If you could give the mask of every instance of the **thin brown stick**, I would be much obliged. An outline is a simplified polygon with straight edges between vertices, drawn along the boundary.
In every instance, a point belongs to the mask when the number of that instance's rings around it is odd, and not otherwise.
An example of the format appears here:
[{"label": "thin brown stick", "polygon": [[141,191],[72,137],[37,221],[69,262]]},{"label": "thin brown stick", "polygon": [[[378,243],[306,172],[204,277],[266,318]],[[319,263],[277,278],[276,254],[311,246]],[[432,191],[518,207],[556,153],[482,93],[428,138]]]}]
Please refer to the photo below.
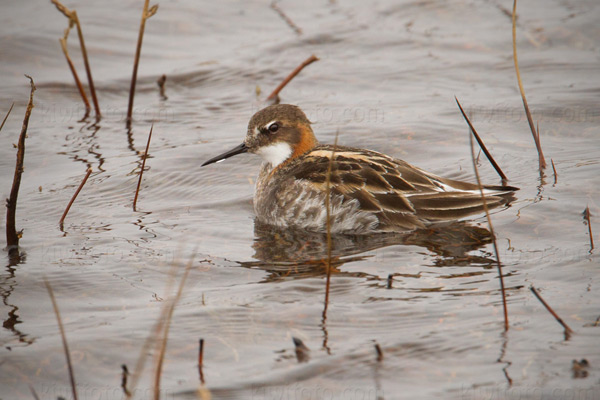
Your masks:
[{"label": "thin brown stick", "polygon": [[159,86],[160,94],[162,100],[168,100],[168,96],[166,96],[165,91],[165,83],[167,79],[167,78],[166,74],[163,74],[157,81],[157,85]]},{"label": "thin brown stick", "polygon": [[140,172],[137,186],[133,203],[133,210],[135,213],[136,209],[137,201],[141,184],[144,170],[147,157],[153,129],[153,123],[152,125],[149,134],[147,144],[144,155],[142,160],[142,164]]},{"label": "thin brown stick", "polygon": [[6,121],[12,110],[14,106],[14,102],[13,102],[7,113],[4,118],[1,125],[0,126],[0,131],[1,131]]},{"label": "thin brown stick", "polygon": [[496,258],[498,272],[502,297],[504,320],[504,330],[505,332],[509,330],[508,310],[507,309],[506,296],[501,263],[494,230],[489,211],[480,178],[475,158],[473,140],[472,136],[469,134],[471,155],[476,178],[483,204],[492,239],[493,246]]},{"label": "thin brown stick", "polygon": [[487,148],[475,129],[470,120],[464,111],[458,99],[455,97],[456,102],[464,118],[469,125],[470,129],[478,143],[481,149],[484,153],[492,165],[503,181],[507,181],[508,179],[489,152]]},{"label": "thin brown stick", "polygon": [[584,211],[584,219],[586,220],[588,227],[590,240],[590,244],[591,248],[590,251],[594,249],[594,245],[592,229],[591,222],[591,214],[589,208],[589,206],[586,206],[586,208]]},{"label": "thin brown stick", "polygon": [[520,74],[517,55],[516,36],[516,14],[517,0],[514,0],[512,16],[512,27],[513,49],[513,55],[517,78],[520,92],[528,121],[538,153],[540,170],[546,169],[546,163],[541,146],[539,134],[535,127],[526,98]]},{"label": "thin brown stick", "polygon": [[86,110],[85,114],[84,119],[88,117],[91,107],[88,99],[78,75],[78,74],[72,61],[69,54],[67,44],[67,40],[70,29],[68,27],[65,31],[64,37],[59,39],[62,49],[69,67],[71,71],[77,87],[84,104]]},{"label": "thin brown stick", "polygon": [[203,362],[204,344],[204,340],[202,337],[199,341],[198,365],[198,367],[199,377],[202,384],[204,384],[205,383],[203,371]]},{"label": "thin brown stick", "polygon": [[141,51],[146,20],[153,16],[158,11],[158,5],[155,5],[149,8],[149,0],[145,0],[142,15],[139,32],[133,69],[131,85],[130,86],[129,98],[127,116],[127,128],[131,127],[134,99],[138,68]]},{"label": "thin brown stick", "polygon": [[34,400],[40,400],[39,396],[36,391],[32,385],[29,385],[29,388],[31,393],[34,398]]},{"label": "thin brown stick", "polygon": [[68,370],[71,387],[74,400],[78,399],[76,384],[68,345],[64,328],[62,322],[59,309],[55,298],[53,290],[48,280],[44,277],[44,283],[46,287],[50,297],[59,328],[66,359]]},{"label": "thin brown stick", "polygon": [[280,16],[292,30],[294,30],[296,34],[301,35],[302,31],[279,7],[276,0],[272,0],[270,7],[280,15]]},{"label": "thin brown stick", "polygon": [[389,274],[388,276],[387,283],[387,289],[392,289],[393,287],[393,274]]},{"label": "thin brown stick", "polygon": [[534,286],[531,286],[530,289],[536,297],[559,323],[562,325],[565,331],[565,336],[568,338],[573,332],[573,331],[556,313],[546,302],[541,296]]},{"label": "thin brown stick", "polygon": [[12,187],[7,203],[6,232],[8,252],[10,257],[18,256],[19,236],[16,229],[16,214],[18,195],[23,169],[25,149],[25,139],[27,136],[27,130],[30,116],[34,106],[33,101],[33,95],[36,88],[33,80],[30,76],[25,75],[30,81],[31,89],[29,99],[24,118],[21,131],[18,142],[16,163]]},{"label": "thin brown stick", "polygon": [[555,184],[557,184],[557,178],[558,176],[555,165],[553,161],[553,159],[551,159],[551,164],[553,169],[554,183]]},{"label": "thin brown stick", "polygon": [[120,367],[122,368],[122,372],[121,387],[122,388],[125,395],[129,395],[129,392],[127,388],[127,384],[129,373],[127,366],[124,364]]},{"label": "thin brown stick", "polygon": [[88,168],[88,169],[85,176],[72,197],[67,206],[59,222],[60,229],[62,230],[64,225],[64,221],[72,205],[80,192],[87,181],[89,177],[92,172],[92,168]]},{"label": "thin brown stick", "polygon": [[160,344],[159,350],[156,361],[156,365],[154,385],[154,400],[160,400],[160,381],[162,372],[162,368],[167,346],[168,338],[171,322],[175,307],[180,299],[187,279],[192,266],[195,255],[194,253],[186,266],[184,273],[182,277],[175,297],[168,308],[162,339],[159,344]]},{"label": "thin brown stick", "polygon": [[380,362],[383,360],[383,356],[384,358],[383,352],[379,344],[377,343],[376,342],[374,346],[377,354],[377,361]]},{"label": "thin brown stick", "polygon": [[331,257],[332,251],[331,228],[331,219],[330,190],[331,176],[334,158],[337,147],[338,136],[339,132],[337,132],[333,148],[329,162],[326,180],[326,195],[325,199],[326,215],[326,243],[327,247],[326,276],[326,285],[323,314],[323,324],[326,321],[329,298],[331,274]]},{"label": "thin brown stick", "polygon": [[314,55],[312,55],[308,58],[292,71],[276,88],[267,98],[266,101],[274,99],[285,86],[304,68],[310,64],[314,62],[320,60]]},{"label": "thin brown stick", "polygon": [[101,119],[101,114],[97,98],[88,57],[80,22],[76,10],[70,10],[58,0],[51,0],[58,10],[69,19],[69,30],[74,25],[76,26],[81,49],[89,85],[90,91],[94,105],[97,120]]}]

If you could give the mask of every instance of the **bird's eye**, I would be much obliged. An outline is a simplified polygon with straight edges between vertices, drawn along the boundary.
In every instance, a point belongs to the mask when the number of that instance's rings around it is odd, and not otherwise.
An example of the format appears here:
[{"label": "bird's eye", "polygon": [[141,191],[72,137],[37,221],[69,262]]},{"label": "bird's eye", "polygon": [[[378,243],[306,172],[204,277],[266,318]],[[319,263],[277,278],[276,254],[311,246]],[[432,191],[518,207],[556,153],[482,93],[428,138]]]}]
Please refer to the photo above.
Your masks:
[{"label": "bird's eye", "polygon": [[268,126],[268,130],[272,133],[278,132],[279,126],[276,122],[274,123],[273,123]]}]

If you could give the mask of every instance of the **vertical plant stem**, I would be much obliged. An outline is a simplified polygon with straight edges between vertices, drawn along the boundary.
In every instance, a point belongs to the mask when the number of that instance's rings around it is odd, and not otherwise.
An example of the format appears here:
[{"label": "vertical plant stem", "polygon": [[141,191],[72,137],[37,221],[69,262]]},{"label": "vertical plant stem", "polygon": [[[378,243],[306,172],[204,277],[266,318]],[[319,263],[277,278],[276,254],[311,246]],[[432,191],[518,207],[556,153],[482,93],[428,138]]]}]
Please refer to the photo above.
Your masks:
[{"label": "vertical plant stem", "polygon": [[133,205],[133,210],[135,213],[136,209],[137,201],[141,184],[146,161],[148,154],[153,128],[153,123],[152,125],[149,134],[147,144],[143,158],[137,186],[134,198]]},{"label": "vertical plant stem", "polygon": [[71,360],[70,353],[59,309],[55,299],[54,293],[50,284],[48,280],[44,278],[44,282],[50,297],[59,328],[66,359],[68,370],[71,387],[74,400],[77,400],[78,398],[75,379]]},{"label": "vertical plant stem", "polygon": [[25,149],[25,139],[27,135],[28,126],[31,113],[34,106],[33,101],[33,95],[36,88],[33,80],[30,76],[25,75],[30,81],[31,88],[30,92],[29,101],[27,106],[17,147],[17,157],[12,186],[9,198],[7,200],[6,232],[8,252],[10,257],[18,256],[19,236],[16,229],[16,214],[18,195],[23,169]]},{"label": "vertical plant stem", "polygon": [[14,102],[13,102],[7,113],[4,118],[1,125],[0,126],[0,131],[1,131],[6,121],[12,110],[14,106]]},{"label": "vertical plant stem", "polygon": [[513,56],[515,68],[520,92],[525,110],[528,121],[538,153],[540,171],[546,168],[546,163],[540,143],[539,133],[535,127],[526,98],[520,74],[517,55],[516,36],[516,14],[517,0],[514,0],[513,6],[512,19]]},{"label": "vertical plant stem", "polygon": [[492,238],[493,247],[495,253],[502,297],[504,320],[504,330],[505,332],[509,330],[509,323],[505,289],[503,275],[501,262],[497,245],[495,233],[484,193],[475,159],[473,140],[472,135],[469,135],[472,161],[476,177],[477,182],[482,200],[484,209]]},{"label": "vertical plant stem", "polygon": [[155,14],[158,9],[158,5],[155,5],[149,8],[149,0],[145,0],[143,9],[135,55],[131,82],[130,87],[127,117],[127,128],[131,127],[133,108],[138,68],[141,51],[146,20]]},{"label": "vertical plant stem", "polygon": [[584,211],[584,217],[587,222],[590,240],[591,252],[594,248],[594,243],[592,230],[591,221],[591,214],[588,205]]},{"label": "vertical plant stem", "polygon": [[67,43],[67,38],[69,30],[68,28],[65,32],[65,37],[59,39],[62,49],[69,67],[71,71],[75,81],[77,87],[84,104],[86,110],[85,114],[84,119],[89,115],[91,108],[89,101],[85,92],[82,84],[80,80],[77,72],[68,52]]},{"label": "vertical plant stem", "polygon": [[204,380],[203,369],[203,363],[204,343],[204,339],[201,338],[199,341],[198,365],[198,367],[199,377],[202,384],[206,383],[205,382]]},{"label": "vertical plant stem", "polygon": [[339,132],[337,132],[333,148],[329,162],[326,180],[326,194],[325,198],[326,216],[326,239],[327,243],[326,278],[326,285],[323,314],[323,323],[324,325],[327,318],[327,313],[329,298],[331,274],[331,257],[332,251],[331,228],[331,201],[330,197],[331,193],[331,176],[334,159],[337,146],[338,136]]},{"label": "vertical plant stem", "polygon": [[91,95],[95,110],[97,120],[101,119],[101,114],[97,98],[94,84],[88,58],[87,52],[83,35],[80,23],[77,14],[74,9],[72,12],[75,22],[82,52],[84,63]]},{"label": "vertical plant stem", "polygon": [[89,177],[92,172],[92,168],[88,168],[88,169],[85,176],[72,197],[67,206],[59,222],[59,227],[60,225],[61,231],[63,229],[64,221],[72,205],[80,192],[87,181]]}]

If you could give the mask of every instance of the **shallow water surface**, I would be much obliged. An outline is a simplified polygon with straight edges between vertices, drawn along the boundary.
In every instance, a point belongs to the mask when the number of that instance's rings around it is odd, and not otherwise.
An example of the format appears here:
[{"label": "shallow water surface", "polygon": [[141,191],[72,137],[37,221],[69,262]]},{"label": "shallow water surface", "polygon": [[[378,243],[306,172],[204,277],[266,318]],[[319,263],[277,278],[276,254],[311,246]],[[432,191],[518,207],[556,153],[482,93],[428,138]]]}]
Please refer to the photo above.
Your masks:
[{"label": "shallow water surface", "polygon": [[[556,180],[550,166],[540,178],[537,156],[518,90],[512,58],[510,2],[504,1],[338,1],[282,2],[277,3],[302,31],[299,35],[265,1],[199,2],[188,0],[164,2],[146,25],[131,132],[124,127],[129,85],[142,1],[66,3],[79,12],[103,118],[82,120],[82,105],[58,42],[68,22],[46,1],[4,3],[0,23],[0,116],[16,103],[0,135],[0,192],[8,198],[13,176],[16,144],[29,92],[27,72],[37,85],[26,145],[25,166],[18,204],[17,227],[23,230],[21,261],[14,266],[5,255],[1,276],[0,399],[31,399],[30,386],[44,399],[72,398],[59,331],[43,279],[52,285],[63,318],[80,399],[122,399],[121,364],[134,371],[140,352],[149,356],[135,393],[137,398],[152,398],[156,349],[143,344],[173,297],[191,257],[191,270],[170,326],[160,391],[163,398],[270,399],[528,398],[600,399],[598,251],[592,251],[582,212],[589,205],[595,230],[600,230],[599,186],[600,4],[593,0],[521,2],[517,27],[521,74],[548,162],[555,161]],[[200,169],[202,162],[242,142],[250,116],[263,105],[267,94],[295,67],[313,53],[319,57],[281,92],[281,102],[297,104],[306,111],[320,140],[355,146],[381,151],[448,178],[473,180],[467,127],[453,99],[457,96],[512,185],[522,188],[509,208],[492,213],[507,289],[510,330],[504,334],[498,275],[485,217],[406,235],[334,236],[330,297],[324,316],[326,244],[323,235],[275,230],[255,223],[252,203],[253,187],[260,161],[249,154]],[[131,207],[148,133],[153,123],[153,136],[136,213]],[[532,284],[576,333],[565,339],[563,330],[529,290]],[[94,171],[74,204],[61,231],[57,222],[89,166]],[[479,162],[483,181],[499,185],[495,172],[482,155]],[[74,31],[68,45],[83,81],[85,76]],[[300,338],[310,350],[303,363],[297,359],[292,337]],[[205,342],[202,386],[197,371],[198,339]],[[166,73],[166,99],[161,98],[155,81]],[[573,370],[572,361],[586,359],[590,367]],[[378,362],[375,343],[384,356]]]}]

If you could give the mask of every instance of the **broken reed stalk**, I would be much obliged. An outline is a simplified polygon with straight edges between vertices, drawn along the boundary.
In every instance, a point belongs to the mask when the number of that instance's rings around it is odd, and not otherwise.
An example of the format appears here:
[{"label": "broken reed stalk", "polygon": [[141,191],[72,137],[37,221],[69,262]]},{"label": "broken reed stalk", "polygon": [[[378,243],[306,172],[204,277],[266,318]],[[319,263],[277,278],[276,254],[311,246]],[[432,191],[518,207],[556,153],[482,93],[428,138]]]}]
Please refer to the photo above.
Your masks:
[{"label": "broken reed stalk", "polygon": [[39,396],[36,391],[32,385],[29,385],[29,388],[32,395],[34,399],[35,400],[40,400]]},{"label": "broken reed stalk", "polygon": [[33,95],[36,88],[33,80],[30,76],[25,75],[30,81],[31,89],[29,99],[24,118],[21,131],[18,141],[16,163],[12,187],[7,203],[6,232],[8,252],[10,257],[18,256],[19,252],[18,250],[19,242],[19,235],[16,229],[16,214],[18,195],[23,169],[25,149],[25,139],[27,135],[28,124],[32,110],[34,106],[33,101]]},{"label": "broken reed stalk", "polygon": [[[134,392],[135,394],[136,387],[145,367],[146,359],[150,351],[150,347],[156,343],[158,337],[163,330],[164,324],[169,308],[166,304],[165,306],[161,307],[161,312],[156,322],[153,327],[150,335],[145,340],[141,348],[139,356],[132,374],[130,382],[129,393],[126,393],[126,399],[131,399]],[[170,293],[172,288],[175,273],[176,272],[177,263],[172,263],[166,287],[165,293]]]},{"label": "broken reed stalk", "polygon": [[553,161],[553,159],[551,159],[551,164],[553,169],[554,183],[555,184],[557,184],[557,179],[558,175],[556,170],[555,165]]},{"label": "broken reed stalk", "polygon": [[148,154],[153,128],[153,123],[152,125],[149,134],[147,144],[143,158],[137,186],[133,203],[133,210],[135,213],[136,209],[136,206],[140,188],[146,161]]},{"label": "broken reed stalk", "polygon": [[539,134],[534,125],[533,121],[526,98],[520,74],[517,55],[516,36],[516,14],[517,0],[514,0],[512,15],[512,28],[513,50],[513,56],[519,88],[528,121],[534,140],[538,152],[539,160],[539,165],[540,171],[546,168],[546,163],[541,146]]},{"label": "broken reed stalk", "polygon": [[97,120],[101,119],[101,114],[97,98],[88,57],[80,22],[76,10],[70,10],[58,0],[51,0],[58,10],[69,19],[69,30],[74,25],[76,26],[86,72],[91,95],[95,110]]},{"label": "broken reed stalk", "polygon": [[14,102],[13,102],[7,113],[4,118],[1,125],[0,126],[0,131],[1,131],[6,121],[12,110],[14,106]]},{"label": "broken reed stalk", "polygon": [[128,389],[127,388],[127,383],[129,372],[127,367],[124,363],[121,367],[122,367],[122,371],[121,388],[122,388],[125,395],[128,395],[129,393]]},{"label": "broken reed stalk", "polygon": [[159,343],[159,351],[156,360],[156,365],[154,385],[154,400],[160,400],[160,381],[162,372],[162,368],[166,350],[171,322],[175,307],[180,299],[187,279],[192,266],[195,255],[195,251],[186,266],[185,270],[180,282],[175,298],[172,300],[167,312],[165,324],[163,331],[163,335],[162,339]]},{"label": "broken reed stalk", "polygon": [[320,60],[314,55],[312,55],[308,58],[292,71],[273,91],[267,98],[266,101],[276,98],[281,90],[304,68],[310,64],[314,62]]},{"label": "broken reed stalk", "polygon": [[141,51],[146,20],[153,16],[158,11],[158,5],[155,5],[149,8],[149,0],[145,0],[142,15],[139,32],[133,68],[132,79],[130,87],[128,107],[126,124],[128,129],[131,127],[134,99],[138,68]]},{"label": "broken reed stalk", "polygon": [[200,338],[202,339],[199,339],[199,344],[198,363],[198,367],[199,377],[202,384],[206,383],[205,382],[203,372],[203,361],[204,343],[204,339]]},{"label": "broken reed stalk", "polygon": [[270,6],[273,10],[279,14],[279,15],[286,23],[291,29],[295,31],[296,34],[301,35],[302,31],[279,7],[276,0],[273,0]]},{"label": "broken reed stalk", "polygon": [[504,319],[504,330],[505,332],[509,330],[508,310],[507,309],[506,296],[504,282],[502,268],[495,234],[489,211],[484,193],[475,159],[473,140],[472,135],[469,135],[470,143],[471,156],[476,178],[483,204],[492,239],[493,246],[496,258],[497,266],[499,277],[502,299]]},{"label": "broken reed stalk", "polygon": [[591,214],[589,208],[589,206],[586,206],[586,208],[584,211],[584,217],[587,222],[589,232],[591,251],[594,249],[594,245],[592,229],[591,224]]},{"label": "broken reed stalk", "polygon": [[162,100],[168,100],[168,96],[166,96],[165,91],[165,85],[167,78],[166,74],[164,74],[157,80],[157,84],[159,87],[160,95]]},{"label": "broken reed stalk", "polygon": [[331,274],[331,255],[332,251],[331,228],[331,204],[330,198],[331,190],[331,176],[334,158],[337,147],[338,137],[339,131],[337,131],[334,145],[329,162],[325,183],[326,185],[326,195],[325,199],[326,215],[326,243],[327,247],[326,276],[326,285],[323,314],[323,323],[325,322],[327,313],[329,298]]},{"label": "broken reed stalk", "polygon": [[489,152],[487,148],[478,134],[475,129],[470,120],[464,111],[459,101],[455,96],[456,102],[464,118],[469,126],[471,131],[476,139],[481,149],[484,153],[492,165],[503,181],[508,181],[508,179]]},{"label": "broken reed stalk", "polygon": [[49,294],[57,321],[59,328],[66,359],[68,370],[71,387],[74,400],[78,399],[76,384],[68,345],[60,313],[54,294],[53,290],[48,280],[44,277],[44,283]]},{"label": "broken reed stalk", "polygon": [[380,362],[383,360],[383,352],[379,344],[377,343],[374,344],[377,355],[377,361]]},{"label": "broken reed stalk", "polygon": [[551,314],[557,321],[557,322],[561,324],[565,331],[565,335],[566,337],[570,336],[573,332],[573,331],[556,313],[546,302],[532,284],[531,288],[530,289],[536,297],[544,306]]},{"label": "broken reed stalk", "polygon": [[89,101],[85,92],[82,84],[80,80],[77,72],[68,52],[67,41],[68,36],[70,31],[70,27],[65,30],[64,37],[59,39],[62,49],[69,67],[71,71],[74,78],[75,82],[83,101],[86,110],[85,112],[84,119],[86,119],[89,114],[91,107]]},{"label": "broken reed stalk", "polygon": [[64,221],[72,205],[80,192],[87,181],[89,177],[92,172],[92,168],[88,168],[88,169],[85,176],[72,197],[67,206],[59,222],[59,225],[62,231],[64,225]]}]

